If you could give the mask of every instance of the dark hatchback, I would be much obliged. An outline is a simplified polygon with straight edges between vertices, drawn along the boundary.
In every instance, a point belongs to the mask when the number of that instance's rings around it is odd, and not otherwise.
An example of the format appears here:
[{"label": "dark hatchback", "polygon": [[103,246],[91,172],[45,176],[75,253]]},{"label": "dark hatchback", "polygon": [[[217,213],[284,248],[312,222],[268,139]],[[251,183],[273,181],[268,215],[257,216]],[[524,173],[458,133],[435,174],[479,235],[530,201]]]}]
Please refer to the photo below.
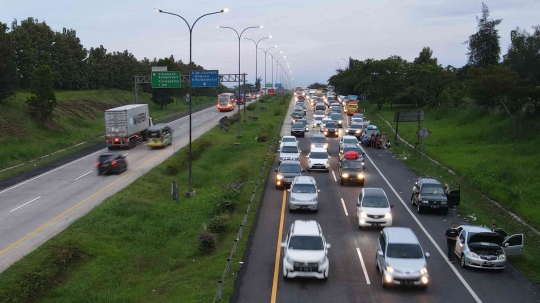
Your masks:
[{"label": "dark hatchback", "polygon": [[291,129],[291,136],[298,136],[305,137],[305,129],[306,127],[304,123],[300,122],[296,122],[292,124]]},{"label": "dark hatchback", "polygon": [[338,137],[339,135],[338,124],[334,121],[328,121],[326,124],[326,126],[324,131],[324,135],[328,137],[331,136],[333,136]]},{"label": "dark hatchback", "polygon": [[107,152],[100,155],[96,163],[97,171],[98,175],[113,173],[117,174],[127,170],[127,162],[124,155],[119,154],[121,153]]},{"label": "dark hatchback", "polygon": [[306,171],[302,169],[300,162],[295,160],[285,160],[280,163],[279,167],[275,171],[277,172],[276,179],[276,189],[284,188],[286,186],[290,186],[296,176],[300,176]]},{"label": "dark hatchback", "polygon": [[365,178],[362,159],[355,159],[351,160],[347,159],[343,159],[340,163],[339,170],[340,184],[344,186],[344,183],[356,183],[364,186]]}]

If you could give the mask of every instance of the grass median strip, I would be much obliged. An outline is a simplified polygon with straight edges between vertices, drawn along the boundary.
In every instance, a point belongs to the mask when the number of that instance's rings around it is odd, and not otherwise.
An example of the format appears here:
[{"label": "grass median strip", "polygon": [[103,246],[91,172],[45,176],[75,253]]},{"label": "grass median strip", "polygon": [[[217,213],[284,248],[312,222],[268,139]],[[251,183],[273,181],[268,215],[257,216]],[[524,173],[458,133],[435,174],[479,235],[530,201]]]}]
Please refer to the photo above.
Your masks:
[{"label": "grass median strip", "polygon": [[[259,116],[258,120],[242,125],[242,138],[236,138],[236,132],[224,132],[217,126],[193,142],[193,176],[195,197],[184,199],[183,194],[187,188],[186,148],[182,149],[159,166],[153,169],[117,194],[107,199],[88,214],[14,265],[0,275],[0,302],[208,302],[212,300],[242,219],[270,145],[273,132],[278,126],[282,111],[286,108],[289,95],[267,104],[269,110],[261,110],[256,107],[247,111]],[[238,245],[235,262],[231,262],[231,277],[224,282],[222,294],[225,301],[233,294],[235,275],[238,271],[248,237],[244,236]],[[170,189],[174,180],[180,185],[180,203],[172,202]],[[244,232],[248,235],[261,195],[259,191]],[[198,239],[204,234],[213,234],[215,242],[202,248]],[[270,165],[266,166],[263,183],[268,175]]]}]

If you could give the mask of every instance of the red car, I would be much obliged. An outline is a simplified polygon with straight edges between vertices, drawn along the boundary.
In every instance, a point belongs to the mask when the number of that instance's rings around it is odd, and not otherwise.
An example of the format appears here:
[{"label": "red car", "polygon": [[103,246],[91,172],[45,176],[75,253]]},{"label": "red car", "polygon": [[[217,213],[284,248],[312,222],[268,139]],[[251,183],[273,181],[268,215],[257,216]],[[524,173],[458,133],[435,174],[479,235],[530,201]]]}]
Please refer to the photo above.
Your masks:
[{"label": "red car", "polygon": [[275,89],[268,89],[268,94],[271,95],[275,95]]},{"label": "red car", "polygon": [[243,96],[239,95],[241,96],[236,96],[235,99],[237,105],[239,105],[244,104],[244,100]]}]

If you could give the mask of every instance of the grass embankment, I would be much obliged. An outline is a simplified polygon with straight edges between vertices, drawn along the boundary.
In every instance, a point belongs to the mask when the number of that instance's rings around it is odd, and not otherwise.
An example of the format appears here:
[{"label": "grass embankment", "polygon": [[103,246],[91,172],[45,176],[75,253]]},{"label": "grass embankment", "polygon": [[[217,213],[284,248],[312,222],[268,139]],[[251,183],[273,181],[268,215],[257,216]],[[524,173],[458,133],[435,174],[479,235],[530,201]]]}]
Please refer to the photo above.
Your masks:
[{"label": "grass embankment", "polygon": [[[394,111],[414,109],[395,106],[392,110],[388,105],[377,111],[375,107],[369,109],[367,115],[379,128],[381,133],[386,132],[393,145],[391,149],[395,155],[421,175],[430,175],[439,178],[442,182],[461,185],[461,203],[458,209],[460,216],[472,224],[490,226],[493,222],[511,234],[518,233],[525,233],[525,242],[524,259],[512,262],[521,272],[536,283],[540,283],[540,237],[491,203],[489,199],[499,202],[503,207],[519,216],[534,228],[540,229],[540,182],[540,142],[540,138],[532,126],[529,130],[523,128],[524,132],[517,138],[512,137],[512,127],[508,118],[503,114],[484,114],[473,108],[442,108],[437,119],[435,109],[425,109],[425,119],[421,124],[430,130],[431,134],[424,142],[424,153],[456,173],[455,175],[421,155],[417,151],[421,151],[422,143],[418,143],[415,151],[404,144],[394,145],[394,133],[386,123],[378,117],[378,113],[395,128]],[[413,145],[417,142],[418,122],[399,123],[399,135]]]},{"label": "grass embankment", "polygon": [[[248,203],[255,188],[255,183],[272,142],[274,130],[282,128],[278,123],[286,107],[290,94],[274,102],[263,104],[269,108],[262,111],[260,104],[247,106],[248,114],[259,116],[258,122],[249,121],[242,125],[242,138],[236,138],[236,123],[227,132],[216,127],[193,142],[193,177],[196,196],[188,199],[183,196],[187,188],[187,149],[182,149],[117,194],[107,199],[84,217],[78,220],[58,235],[12,266],[0,275],[0,302],[195,302],[212,302]],[[223,300],[227,301],[234,291],[234,282],[260,200],[263,184],[258,189],[247,224],[231,265],[231,275],[223,282]],[[215,252],[203,255],[198,249],[198,235],[211,225],[210,220],[216,215],[222,215],[232,208],[225,224],[225,233],[218,234]],[[174,180],[180,184],[180,203],[171,201],[170,187]],[[239,192],[224,187],[215,180],[223,184],[231,184],[241,180],[245,181],[243,189]],[[262,182],[264,184],[271,165],[267,165]],[[266,135],[268,139],[265,143],[254,139]],[[229,199],[239,193],[236,199]]]},{"label": "grass embankment", "polygon": [[[129,91],[111,90],[93,90],[89,91],[63,91],[55,92],[58,102],[58,107],[54,110],[53,119],[47,123],[44,127],[28,115],[27,108],[25,101],[31,94],[27,92],[18,92],[16,96],[2,101],[0,105],[0,171],[6,168],[22,164],[21,166],[0,173],[0,180],[34,167],[47,163],[99,143],[105,143],[102,137],[104,133],[104,110],[115,107],[134,103],[134,93]],[[149,103],[150,115],[159,122],[160,118],[173,116],[188,112],[188,105],[182,99],[162,109],[151,102],[151,94],[141,93],[139,97],[139,103]],[[193,99],[193,110],[216,102],[215,98],[202,97]],[[64,149],[64,152],[54,153]],[[27,162],[39,158],[39,160]]]}]

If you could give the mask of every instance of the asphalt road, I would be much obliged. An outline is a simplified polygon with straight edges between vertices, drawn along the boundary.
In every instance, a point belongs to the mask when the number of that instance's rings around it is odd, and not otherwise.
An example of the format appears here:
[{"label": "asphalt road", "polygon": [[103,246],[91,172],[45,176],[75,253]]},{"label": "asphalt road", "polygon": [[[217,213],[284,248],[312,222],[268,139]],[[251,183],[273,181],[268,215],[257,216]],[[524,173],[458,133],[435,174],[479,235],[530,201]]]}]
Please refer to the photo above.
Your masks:
[{"label": "asphalt road", "polygon": [[[452,209],[447,216],[433,213],[418,215],[410,203],[412,188],[417,175],[387,150],[365,149],[367,155],[365,187],[384,188],[393,206],[393,226],[404,226],[413,229],[424,250],[432,255],[427,260],[431,283],[426,290],[399,287],[386,290],[381,287],[381,277],[375,266],[375,255],[380,228],[370,228],[358,229],[355,204],[361,187],[357,185],[340,186],[337,178],[338,160],[338,139],[330,139],[329,153],[332,157],[330,172],[305,172],[314,177],[319,188],[319,213],[301,212],[289,213],[284,205],[289,195],[287,191],[275,189],[275,173],[272,169],[265,188],[264,194],[243,260],[243,264],[235,285],[235,291],[230,302],[433,302],[540,302],[539,287],[526,279],[510,265],[502,272],[460,268],[457,257],[455,265],[447,261],[445,232],[451,223],[468,224]],[[300,278],[284,280],[282,276],[282,250],[280,246],[292,222],[297,219],[318,220],[327,240],[332,246],[329,251],[330,271],[328,281],[305,278]],[[309,137],[319,129],[311,129],[304,138],[299,138],[302,153],[301,162],[303,167],[307,166],[306,156],[309,151]],[[285,120],[281,135],[290,135],[290,117]],[[278,156],[273,160],[273,168],[278,168]],[[308,110],[307,120],[311,121],[312,113]]]},{"label": "asphalt road", "polygon": [[[0,189],[0,273],[4,270],[74,222],[108,197],[114,194],[163,161],[181,148],[189,143],[189,115],[168,123],[174,129],[173,144],[163,149],[151,149],[142,142],[135,148],[130,150],[120,150],[119,152],[127,155],[128,170],[118,175],[106,175],[98,176],[94,165],[99,154],[108,150],[103,147],[57,167],[49,165],[51,169],[36,175],[32,171],[1,182],[9,186]],[[216,125],[221,117],[237,112],[220,113],[214,106],[192,114],[192,136],[193,140]],[[187,191],[188,186],[187,180],[178,186],[181,195]],[[236,125],[228,131],[236,131]],[[170,184],[164,184],[164,188],[170,188]]]}]

